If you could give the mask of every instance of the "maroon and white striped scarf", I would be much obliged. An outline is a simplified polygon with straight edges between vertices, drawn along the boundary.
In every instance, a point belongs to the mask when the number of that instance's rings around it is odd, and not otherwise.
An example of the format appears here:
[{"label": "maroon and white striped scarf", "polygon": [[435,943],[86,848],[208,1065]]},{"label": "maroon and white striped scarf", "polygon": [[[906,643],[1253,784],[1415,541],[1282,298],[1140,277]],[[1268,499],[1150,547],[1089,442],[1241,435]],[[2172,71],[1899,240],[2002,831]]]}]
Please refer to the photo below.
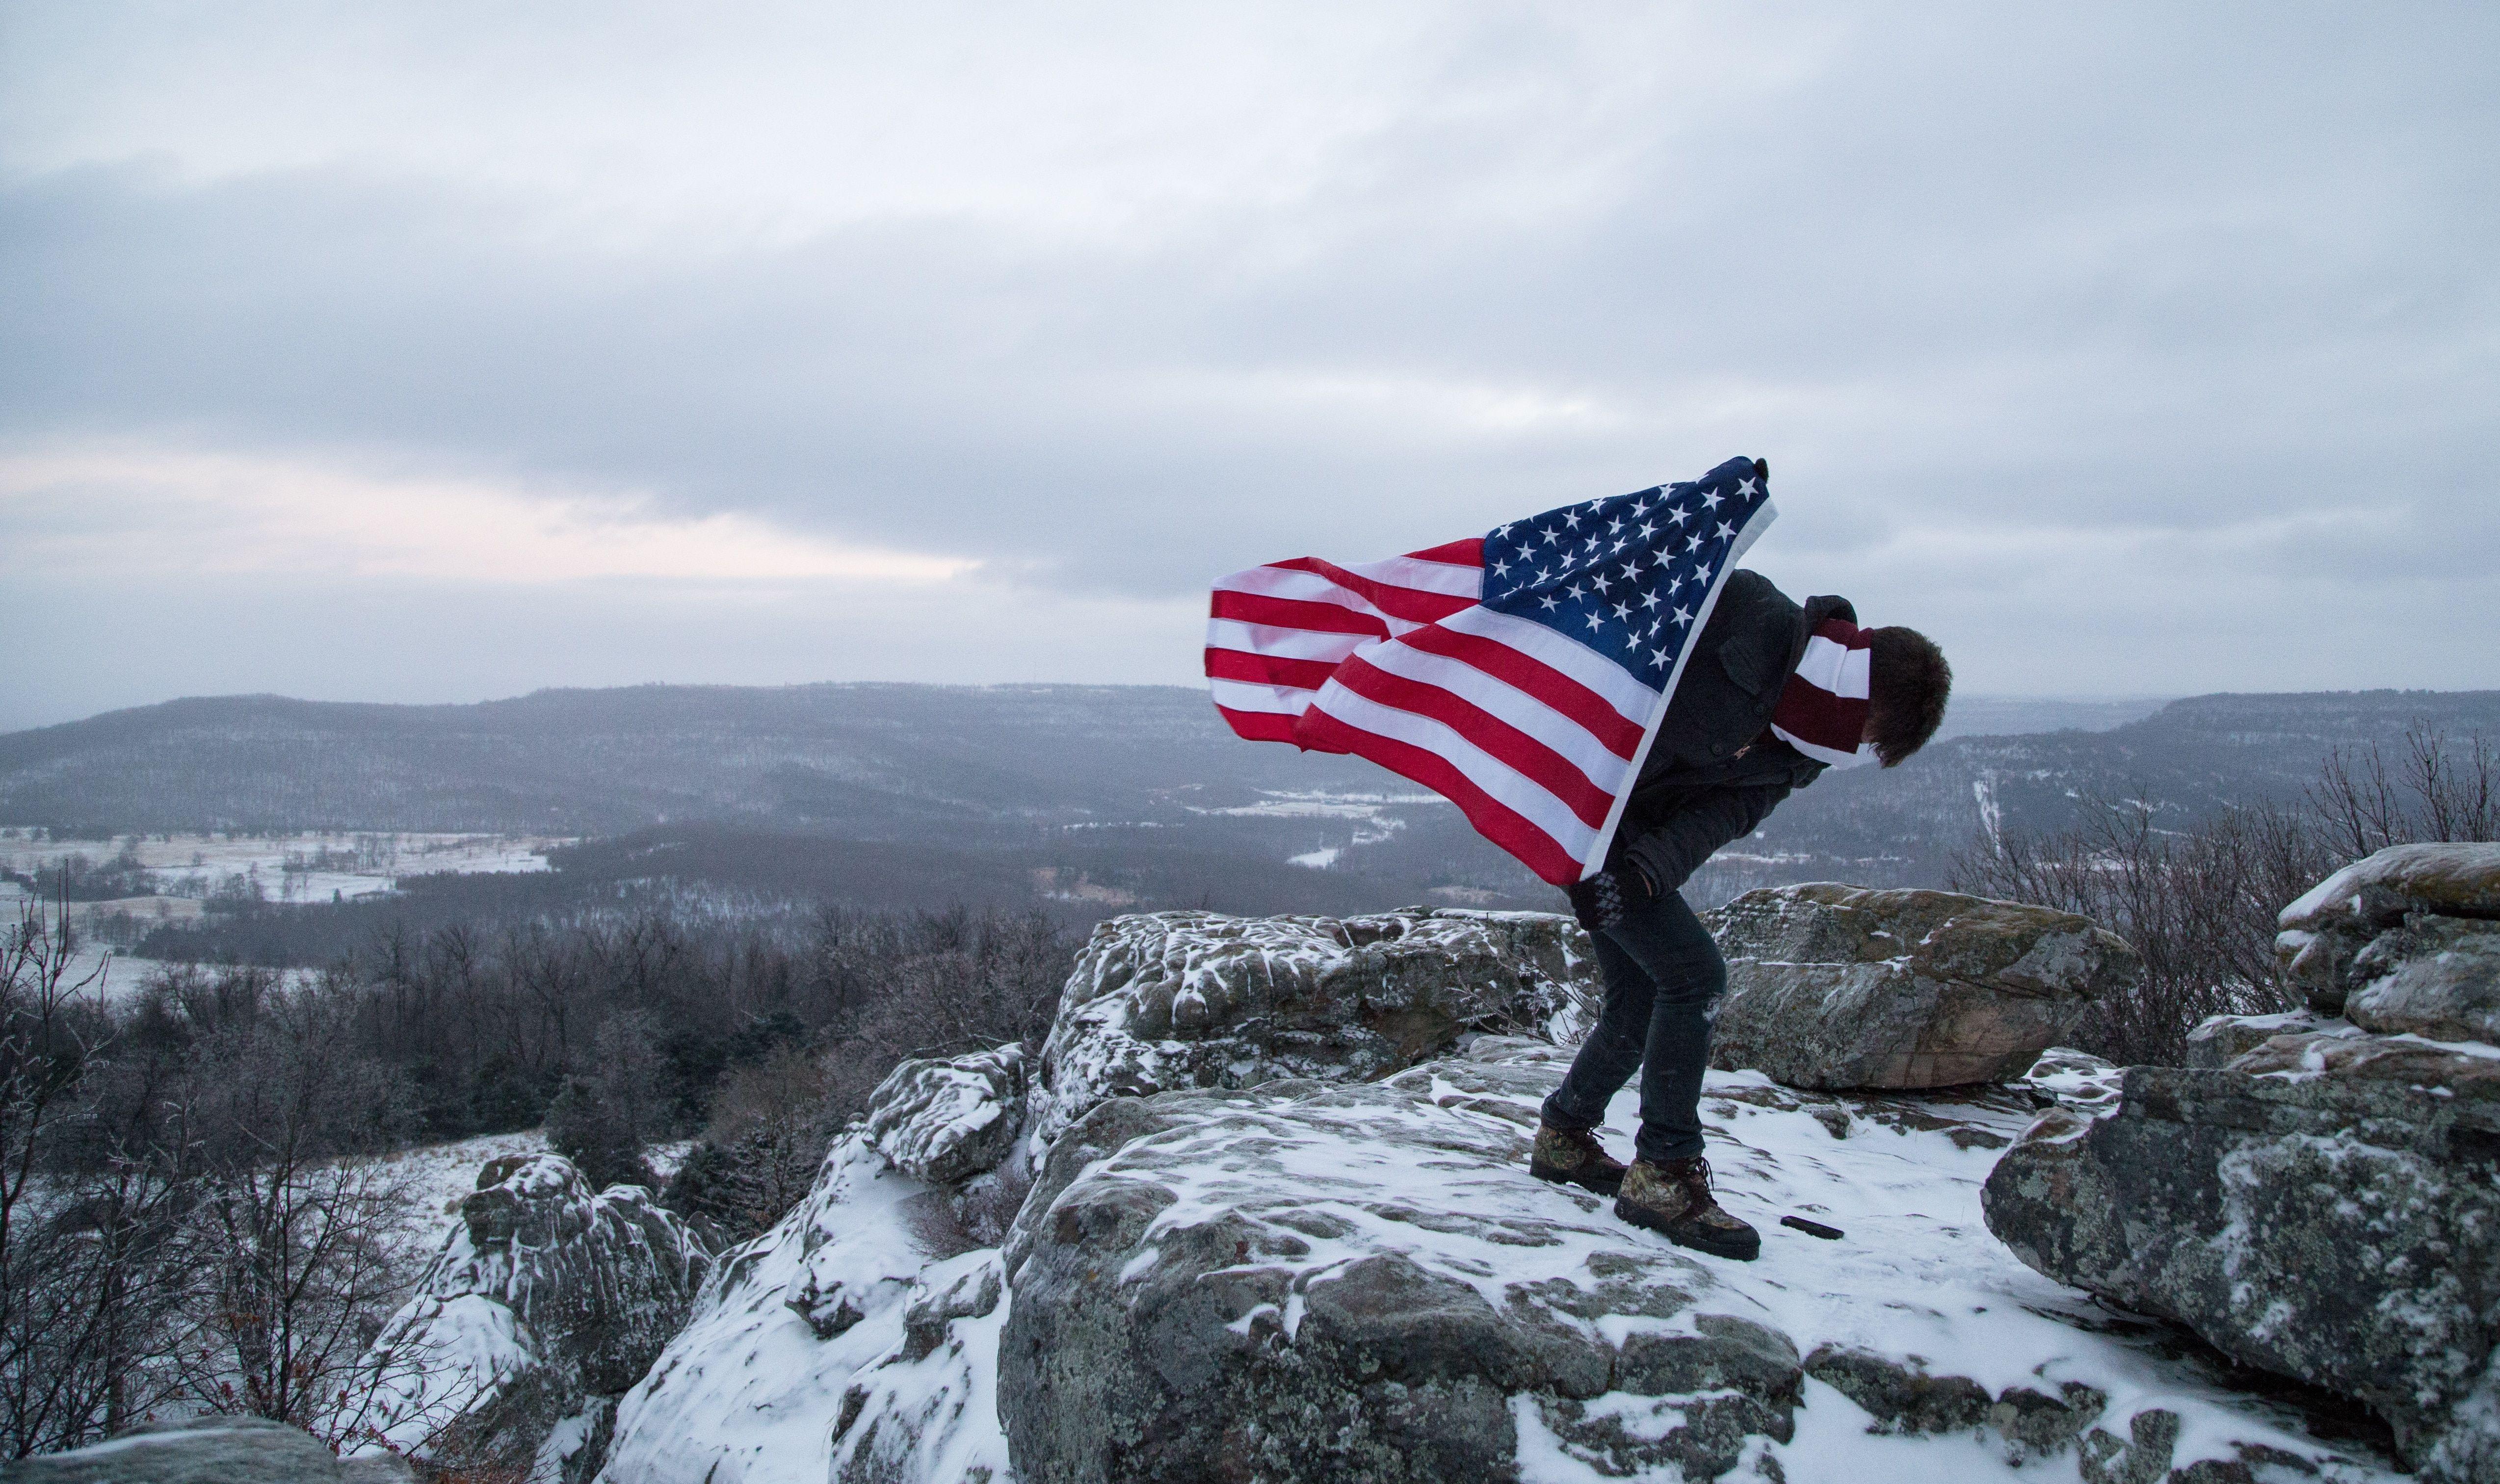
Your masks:
[{"label": "maroon and white striped scarf", "polygon": [[1833,768],[1849,768],[1880,760],[1872,743],[1861,741],[1870,709],[1870,640],[1868,631],[1840,619],[1826,619],[1810,635],[1805,654],[1785,687],[1773,712],[1770,732],[1808,757]]}]

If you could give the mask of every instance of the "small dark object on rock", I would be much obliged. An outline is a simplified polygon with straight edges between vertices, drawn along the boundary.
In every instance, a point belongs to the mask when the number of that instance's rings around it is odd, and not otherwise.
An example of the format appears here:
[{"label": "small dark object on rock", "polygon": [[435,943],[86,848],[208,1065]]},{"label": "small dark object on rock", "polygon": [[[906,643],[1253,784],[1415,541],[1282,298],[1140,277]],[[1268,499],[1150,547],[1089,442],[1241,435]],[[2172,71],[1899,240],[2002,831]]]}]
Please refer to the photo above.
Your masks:
[{"label": "small dark object on rock", "polygon": [[1792,1215],[1780,1217],[1780,1224],[1826,1240],[1836,1240],[1846,1235],[1839,1229]]}]

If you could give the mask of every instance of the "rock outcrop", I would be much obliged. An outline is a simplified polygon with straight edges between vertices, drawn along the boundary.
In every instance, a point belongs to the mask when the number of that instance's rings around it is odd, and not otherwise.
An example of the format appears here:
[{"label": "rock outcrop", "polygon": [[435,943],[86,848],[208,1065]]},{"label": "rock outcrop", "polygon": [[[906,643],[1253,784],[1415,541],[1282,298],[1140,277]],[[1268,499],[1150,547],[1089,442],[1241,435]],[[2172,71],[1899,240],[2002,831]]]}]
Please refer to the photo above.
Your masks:
[{"label": "rock outcrop", "polygon": [[867,1119],[867,1135],[893,1167],[916,1178],[940,1183],[965,1179],[997,1167],[1012,1147],[1024,1114],[1026,1059],[1020,1043],[950,1059],[908,1060],[899,1065],[872,1093]]},{"label": "rock outcrop", "polygon": [[954,1215],[948,1191],[893,1168],[862,1127],[839,1138],[812,1192],[767,1234],[726,1255],[701,1293],[692,1317],[642,1380],[618,1405],[606,1484],[984,1484],[1008,1476],[994,1399],[997,1332],[1005,1312],[998,1251],[970,1241]]},{"label": "rock outcrop", "polygon": [[2277,1036],[2323,1032],[2355,1035],[2362,1033],[2340,1019],[2320,1016],[2305,1009],[2278,1013],[2259,1015],[2219,1014],[2207,1017],[2187,1035],[2181,1063],[2185,1068],[2217,1070]]},{"label": "rock outcrop", "polygon": [[1078,956],[1042,1052],[1015,1047],[903,1064],[873,1093],[866,1119],[838,1141],[810,1197],[769,1233],[729,1256],[649,1378],[621,1403],[608,1479],[715,1484],[786,1477],[781,1462],[809,1455],[812,1479],[953,1481],[1004,1475],[1006,1463],[994,1402],[997,1335],[1008,1312],[997,1248],[1056,1136],[1104,1101],[1287,1078],[1364,1079],[1389,1074],[1487,1032],[1574,1033],[1595,1002],[1595,976],[1576,927],[1558,915],[1416,909],[1365,917],[1244,919],[1201,912],[1143,913],[1101,924]]},{"label": "rock outcrop", "polygon": [[[2499,991],[2483,956],[2500,942],[2500,922],[2458,914],[2500,905],[2500,848],[2411,846],[2383,852],[2330,879],[2286,911],[2284,953],[2311,990],[2311,1013],[2208,1021],[2190,1040],[2197,1067],[2128,1069],[2118,1105],[2098,1118],[2070,1108],[2049,1112],[2005,1158],[1986,1186],[1987,1221],[2017,1254],[2047,1275],[2184,1325],[2238,1360],[2360,1399],[2388,1421],[2407,1459],[2430,1480],[2500,1478],[2500,1046],[2428,1034],[2458,1029]],[[2353,1023],[2328,1017],[2330,1004],[2356,1013]]]},{"label": "rock outcrop", "polygon": [[413,1484],[415,1472],[406,1460],[386,1455],[369,1459],[343,1460],[302,1428],[249,1416],[209,1416],[137,1428],[94,1446],[0,1465],[0,1479],[10,1484]]},{"label": "rock outcrop", "polygon": [[[1977,1184],[2042,1102],[2092,1105],[2107,1067],[2069,1052],[2034,1086],[1883,1099],[1793,1091],[1753,1073],[1713,1073],[1704,1092],[1723,1201],[1765,1230],[1765,1256],[1751,1266],[1706,1260],[1614,1221],[1599,1199],[1529,1181],[1520,1164],[1539,1103],[1562,1071],[1555,1049],[1490,1038],[1452,1057],[1365,1086],[1294,1081],[1104,1103],[1058,1140],[1004,1249],[1010,1295],[999,1355],[999,1405],[1020,1479],[1035,1484],[1182,1478],[1342,1479],[1849,1478],[1869,1433],[1926,1443],[1935,1478],[2018,1477],[2016,1466],[2160,1435],[2167,1411],[2176,1447],[2122,1455],[2152,1472],[2097,1475],[2182,1484],[2253,1480],[2262,1462],[2316,1479],[2385,1478],[2376,1469],[2146,1365],[2081,1298],[2031,1276],[1977,1225]],[[1832,1242],[1776,1226],[1792,1210],[1844,1229]]]},{"label": "rock outcrop", "polygon": [[1923,1089],[2002,1081],[2023,1074],[2045,1049],[2064,1039],[2098,1001],[2127,986],[2141,972],[2140,959],[2124,941],[2082,917],[2046,908],[1936,891],[1813,884],[1756,890],[1704,916],[1728,964],[1728,987],[1714,1023],[1713,1066],[1756,1069],[1788,1085],[1817,1089]]},{"label": "rock outcrop", "polygon": [[[1641,1239],[1588,1200],[1557,1199],[1521,1175],[1535,1103],[1554,1083],[1551,1070],[1455,1061],[1365,1086],[1294,1081],[1103,1104],[1058,1141],[1005,1252],[1015,1302],[1003,1337],[1001,1409],[1021,1479],[1033,1484],[1115,1479],[1215,1478],[1431,1480],[1506,1477],[1518,1467],[1524,1426],[1628,1468],[1676,1465],[1690,1477],[1717,1478],[1762,1439],[1788,1440],[1802,1375],[1793,1344],[1694,1258]],[[1631,1329],[1619,1343],[1602,1333],[1609,1315]]]},{"label": "rock outcrop", "polygon": [[361,1363],[368,1385],[353,1389],[351,1425],[369,1438],[361,1451],[394,1449],[417,1458],[481,1459],[571,1484],[589,1479],[601,1464],[615,1399],[638,1381],[682,1324],[712,1259],[686,1225],[639,1186],[614,1186],[595,1194],[570,1160],[542,1153],[490,1161],[412,1299],[389,1321]]},{"label": "rock outcrop", "polygon": [[[1587,980],[1560,920],[1404,913],[1328,928],[1169,914],[1112,924],[1093,940],[1044,1053],[1026,1063],[1024,1138],[990,1170],[988,1139],[938,1138],[1012,1118],[1013,1082],[991,1053],[899,1073],[836,1147],[808,1200],[715,1268],[687,1325],[618,1409],[607,1484],[1004,1484],[1110,1479],[1600,1478],[1849,1479],[1869,1448],[1940,1478],[2005,1478],[2050,1456],[2140,1484],[2243,1484],[2261,1462],[2343,1484],[2391,1477],[2130,1342],[2086,1296],[2034,1274],[1984,1230],[1977,1192],[1995,1159],[2046,1105],[2090,1113],[2114,1102],[2114,1068],[2064,1050],[2000,1086],[1876,1095],[1786,1088],[1754,1072],[1711,1072],[1702,1103],[1723,1199],[1766,1233],[1760,1264],[1719,1264],[1616,1221],[1601,1199],[1530,1179],[1523,1161],[1539,1105],[1572,1054],[1540,1033],[1573,1022]],[[1831,1241],[1775,1224],[1791,1212],[1846,1232]],[[1637,1098],[1628,1089],[1609,1112],[1619,1149]]]},{"label": "rock outcrop", "polygon": [[1362,917],[1237,918],[1203,912],[1168,912],[1118,917],[1099,925],[1080,953],[1044,1046],[1032,1133],[1042,1148],[1105,1099],[1196,1088],[1240,1087],[1284,1077],[1359,1081],[1379,1078],[1443,1053],[1465,1032],[1528,1032],[1555,1040],[1574,1040],[1597,1003],[1598,987],[1584,937],[1567,916],[1418,908]]},{"label": "rock outcrop", "polygon": [[2439,1039],[2500,1041],[2500,843],[2431,843],[2391,846],[2337,872],[2282,912],[2277,950],[2287,978],[2305,991],[2311,1010],[2392,1035],[2413,1031]]}]

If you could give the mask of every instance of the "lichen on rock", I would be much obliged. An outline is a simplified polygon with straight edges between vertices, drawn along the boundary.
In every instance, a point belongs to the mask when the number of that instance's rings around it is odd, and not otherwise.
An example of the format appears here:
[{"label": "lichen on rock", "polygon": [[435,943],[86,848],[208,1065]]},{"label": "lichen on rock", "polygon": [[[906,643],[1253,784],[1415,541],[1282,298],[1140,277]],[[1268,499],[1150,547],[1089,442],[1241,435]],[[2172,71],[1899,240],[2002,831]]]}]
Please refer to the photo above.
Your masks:
[{"label": "lichen on rock", "polygon": [[[2461,1033],[2482,1029],[2478,1009],[2500,1002],[2500,925],[2475,913],[2500,910],[2500,846],[2405,846],[2384,851],[2334,875],[2284,912],[2283,959],[2310,987],[2311,1010],[2282,1017],[2217,1017],[2190,1037],[2191,1068],[2130,1068],[2118,1108],[2102,1119],[2048,1114],[2002,1160],[1985,1189],[1988,1224],[2019,1256],[2047,1275],[2184,1325],[2233,1358],[2361,1400],[2392,1425],[2399,1447],[2426,1478],[2460,1481],[2500,1477],[2500,1048]],[[2087,1470],[2122,1478],[2157,1452],[2146,1438],[2110,1436]]]},{"label": "lichen on rock", "polygon": [[2086,918],[2042,907],[1930,890],[1875,890],[1825,883],[1756,890],[1703,916],[1728,964],[1728,989],[1715,1016],[1712,1065],[1728,1070],[1752,1068],[1791,1086],[1821,1089],[1924,1089],[2009,1080],[2025,1072],[2044,1050],[2067,1037],[2096,1002],[2117,993],[2141,973],[2140,959],[2124,941]]}]

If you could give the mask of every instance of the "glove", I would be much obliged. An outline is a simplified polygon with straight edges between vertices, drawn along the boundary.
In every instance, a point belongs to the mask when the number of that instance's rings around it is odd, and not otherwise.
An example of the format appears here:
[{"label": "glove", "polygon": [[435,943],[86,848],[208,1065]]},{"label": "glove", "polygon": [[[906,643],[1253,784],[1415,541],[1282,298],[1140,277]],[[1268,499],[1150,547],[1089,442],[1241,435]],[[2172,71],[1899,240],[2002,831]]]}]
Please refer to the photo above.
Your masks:
[{"label": "glove", "polygon": [[1583,928],[1593,933],[1621,924],[1629,910],[1655,900],[1656,893],[1646,874],[1635,863],[1626,862],[1565,888],[1576,919]]}]

